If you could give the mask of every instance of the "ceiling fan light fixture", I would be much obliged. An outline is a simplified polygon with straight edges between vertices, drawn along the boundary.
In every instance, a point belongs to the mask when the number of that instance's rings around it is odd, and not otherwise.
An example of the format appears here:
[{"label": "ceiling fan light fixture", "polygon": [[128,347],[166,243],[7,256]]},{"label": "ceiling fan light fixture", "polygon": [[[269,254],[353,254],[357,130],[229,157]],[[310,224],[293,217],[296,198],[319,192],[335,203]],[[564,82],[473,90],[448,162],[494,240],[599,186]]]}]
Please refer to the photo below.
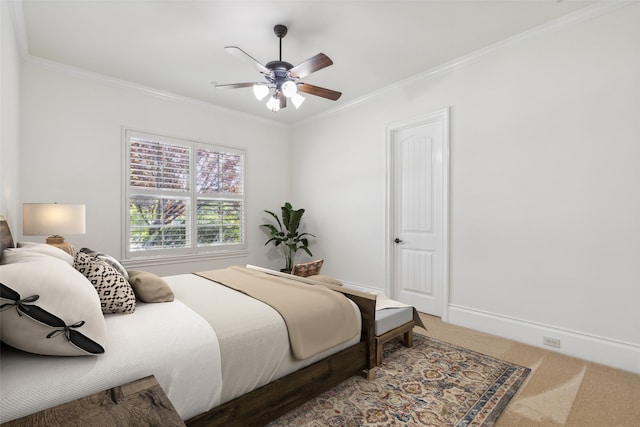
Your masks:
[{"label": "ceiling fan light fixture", "polygon": [[257,84],[253,86],[253,92],[256,98],[260,101],[264,99],[269,93],[269,89],[266,85],[262,84]]},{"label": "ceiling fan light fixture", "polygon": [[300,107],[305,100],[306,98],[299,94],[300,93],[295,93],[291,98],[291,100],[297,110]]},{"label": "ceiling fan light fixture", "polygon": [[289,80],[282,84],[281,90],[284,96],[288,98],[290,98],[295,95],[298,91],[297,86],[293,81]]},{"label": "ceiling fan light fixture", "polygon": [[270,111],[275,112],[279,111],[280,107],[280,102],[276,95],[272,97],[270,97],[266,104],[266,106]]}]

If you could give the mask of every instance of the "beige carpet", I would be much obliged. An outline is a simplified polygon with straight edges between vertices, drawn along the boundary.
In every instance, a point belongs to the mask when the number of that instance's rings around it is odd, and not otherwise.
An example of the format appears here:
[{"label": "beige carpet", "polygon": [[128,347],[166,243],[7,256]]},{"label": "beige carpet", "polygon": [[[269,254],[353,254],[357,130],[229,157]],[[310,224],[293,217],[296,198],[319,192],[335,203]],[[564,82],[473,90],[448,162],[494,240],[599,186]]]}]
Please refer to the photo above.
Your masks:
[{"label": "beige carpet", "polygon": [[417,327],[416,332],[530,368],[531,372],[523,385],[496,422],[495,427],[530,427],[537,426],[554,427],[558,426],[587,427],[640,426],[640,376],[627,372],[566,356],[509,340],[443,323],[439,318],[421,314],[422,319],[429,332]]}]

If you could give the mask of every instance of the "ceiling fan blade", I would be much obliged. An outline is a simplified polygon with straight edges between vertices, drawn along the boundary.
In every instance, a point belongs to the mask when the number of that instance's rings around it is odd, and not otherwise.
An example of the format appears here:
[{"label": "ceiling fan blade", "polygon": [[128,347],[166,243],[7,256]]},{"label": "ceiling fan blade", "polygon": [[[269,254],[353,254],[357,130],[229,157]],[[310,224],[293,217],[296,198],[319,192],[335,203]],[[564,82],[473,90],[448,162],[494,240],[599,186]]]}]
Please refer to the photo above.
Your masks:
[{"label": "ceiling fan blade", "polygon": [[301,78],[305,77],[314,72],[329,66],[333,64],[333,61],[329,57],[322,53],[316,55],[297,65],[290,69],[290,76],[294,78]]},{"label": "ceiling fan blade", "polygon": [[298,90],[305,93],[325,98],[335,101],[341,97],[342,93],[332,90],[313,85],[304,83],[298,83]]},{"label": "ceiling fan blade", "polygon": [[262,83],[252,82],[247,82],[245,83],[225,84],[215,84],[216,89],[217,88],[224,89],[232,89],[239,88],[252,87],[256,85],[256,84],[260,84]]},{"label": "ceiling fan blade", "polygon": [[244,60],[248,61],[257,68],[259,72],[266,74],[270,74],[270,70],[250,55],[240,48],[235,46],[228,46],[223,48],[228,52]]}]

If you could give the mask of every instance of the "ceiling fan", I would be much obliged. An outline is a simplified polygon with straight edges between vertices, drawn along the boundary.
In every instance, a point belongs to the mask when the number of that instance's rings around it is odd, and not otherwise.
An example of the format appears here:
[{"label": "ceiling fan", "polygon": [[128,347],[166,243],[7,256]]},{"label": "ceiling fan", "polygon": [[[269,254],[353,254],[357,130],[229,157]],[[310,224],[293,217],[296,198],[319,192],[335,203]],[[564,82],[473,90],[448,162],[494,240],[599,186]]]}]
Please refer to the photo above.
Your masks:
[{"label": "ceiling fan", "polygon": [[299,81],[312,73],[327,67],[333,64],[332,60],[324,54],[320,53],[295,66],[282,60],[282,38],[287,34],[288,28],[284,25],[279,25],[274,26],[274,33],[279,38],[280,50],[279,60],[271,61],[264,65],[240,48],[235,46],[224,47],[226,51],[250,62],[264,76],[264,81],[228,84],[215,84],[215,88],[230,89],[252,87],[258,101],[269,95],[267,107],[274,112],[287,107],[287,99],[291,100],[297,109],[306,99],[299,94],[300,92],[325,98],[334,101],[340,98],[342,93]]}]

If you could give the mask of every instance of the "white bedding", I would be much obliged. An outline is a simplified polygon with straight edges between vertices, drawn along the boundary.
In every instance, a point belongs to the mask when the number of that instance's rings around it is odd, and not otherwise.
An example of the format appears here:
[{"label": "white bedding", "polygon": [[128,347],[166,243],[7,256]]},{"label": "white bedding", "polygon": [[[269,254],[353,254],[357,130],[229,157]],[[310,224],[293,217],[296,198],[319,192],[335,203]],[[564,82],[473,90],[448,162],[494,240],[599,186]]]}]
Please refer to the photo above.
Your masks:
[{"label": "white bedding", "polygon": [[107,337],[106,354],[97,356],[69,357],[39,356],[3,347],[0,364],[0,422],[7,421],[150,375],[154,375],[182,418],[187,419],[216,406],[220,399],[222,384],[218,342],[214,332],[206,321],[179,301],[169,303],[151,304],[138,303],[134,313],[106,315]]},{"label": "white bedding", "polygon": [[[359,342],[360,331],[348,341],[305,360],[296,360],[291,351],[285,322],[277,311],[265,304],[241,293],[194,274],[163,277],[171,285],[175,296],[206,319],[216,331],[221,348],[223,389],[220,403],[223,403],[326,357]],[[356,304],[349,300],[360,321],[360,312]]]},{"label": "white bedding", "polygon": [[[138,300],[135,313],[106,315],[107,341],[105,354],[94,357],[62,357],[33,355],[3,346],[0,364],[0,422],[4,422],[153,374],[181,416],[185,420],[359,342],[359,333],[350,340],[308,359],[298,360],[293,357],[284,320],[275,310],[262,302],[193,274],[163,277],[173,289],[176,299],[169,303],[144,304]],[[360,312],[355,303],[351,304],[360,320]]]}]

